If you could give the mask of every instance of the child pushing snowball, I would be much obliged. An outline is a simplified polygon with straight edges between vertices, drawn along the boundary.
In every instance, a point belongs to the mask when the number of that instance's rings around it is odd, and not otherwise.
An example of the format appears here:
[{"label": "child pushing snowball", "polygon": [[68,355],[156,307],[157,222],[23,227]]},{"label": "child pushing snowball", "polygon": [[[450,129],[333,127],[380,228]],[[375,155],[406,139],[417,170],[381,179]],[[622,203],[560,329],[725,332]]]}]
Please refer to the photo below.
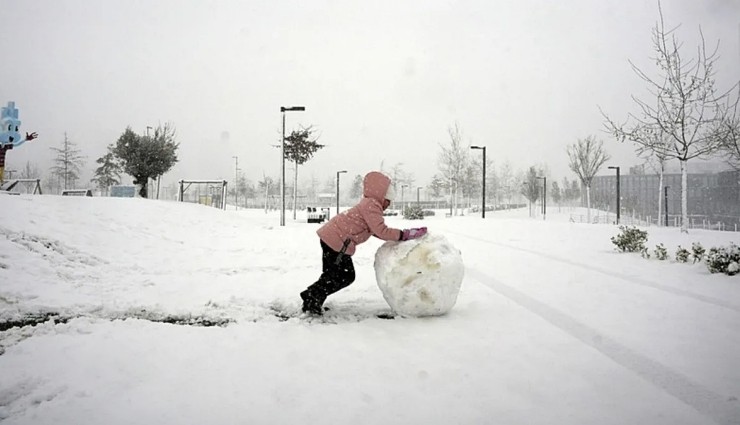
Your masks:
[{"label": "child pushing snowball", "polygon": [[356,246],[366,241],[372,236],[387,241],[404,241],[419,238],[427,233],[427,227],[406,229],[402,230],[388,227],[384,222],[383,211],[387,209],[395,197],[390,178],[379,172],[368,172],[363,181],[363,197],[358,204],[342,213],[338,214],[317,230],[322,250],[322,273],[317,281],[300,294],[303,301],[302,312],[318,315],[323,314],[323,304],[328,296],[350,285],[356,279],[352,259]]}]

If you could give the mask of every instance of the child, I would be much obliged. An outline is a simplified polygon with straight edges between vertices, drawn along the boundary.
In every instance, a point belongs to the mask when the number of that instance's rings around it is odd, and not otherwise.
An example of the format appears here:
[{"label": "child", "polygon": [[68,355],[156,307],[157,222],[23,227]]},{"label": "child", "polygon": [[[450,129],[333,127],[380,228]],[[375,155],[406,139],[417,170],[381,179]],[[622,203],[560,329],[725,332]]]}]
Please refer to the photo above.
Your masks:
[{"label": "child", "polygon": [[387,241],[404,241],[421,237],[427,233],[426,227],[401,230],[388,227],[384,224],[383,211],[388,208],[394,196],[390,178],[379,172],[372,171],[365,176],[363,182],[363,197],[357,205],[331,219],[317,231],[323,253],[322,257],[323,271],[319,279],[300,294],[303,301],[302,312],[318,315],[323,314],[323,304],[328,296],[350,285],[355,279],[355,272],[351,257],[354,253],[356,246],[374,236]]}]

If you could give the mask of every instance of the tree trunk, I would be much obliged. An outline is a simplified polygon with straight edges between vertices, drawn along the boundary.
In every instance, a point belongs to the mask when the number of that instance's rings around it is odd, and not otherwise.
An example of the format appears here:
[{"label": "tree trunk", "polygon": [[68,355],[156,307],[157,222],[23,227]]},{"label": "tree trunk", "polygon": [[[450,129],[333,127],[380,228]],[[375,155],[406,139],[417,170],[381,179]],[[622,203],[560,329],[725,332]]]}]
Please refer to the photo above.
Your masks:
[{"label": "tree trunk", "polygon": [[687,161],[683,160],[680,161],[681,169],[681,182],[682,186],[681,191],[681,233],[688,233],[688,219],[687,196],[688,192],[687,181]]},{"label": "tree trunk", "polygon": [[590,193],[590,186],[587,185],[586,188],[587,208],[587,219],[588,223],[591,223],[591,212]]},{"label": "tree trunk", "polygon": [[[148,177],[140,177],[135,179],[133,183],[136,185],[140,185],[139,195],[143,198],[147,198],[148,197],[147,186],[148,181]],[[140,183],[143,182],[145,183]]]},{"label": "tree trunk", "polygon": [[662,222],[661,217],[663,217],[663,199],[664,193],[663,195],[664,176],[663,171],[661,168],[659,175],[658,201],[658,209],[657,224],[660,228]]}]

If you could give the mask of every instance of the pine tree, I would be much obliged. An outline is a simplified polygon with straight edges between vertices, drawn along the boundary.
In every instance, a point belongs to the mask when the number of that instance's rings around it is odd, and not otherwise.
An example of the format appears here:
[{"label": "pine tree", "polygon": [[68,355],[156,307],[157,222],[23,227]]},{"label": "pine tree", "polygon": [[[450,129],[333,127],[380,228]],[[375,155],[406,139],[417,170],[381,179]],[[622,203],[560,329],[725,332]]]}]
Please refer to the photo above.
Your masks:
[{"label": "pine tree", "polygon": [[108,152],[103,156],[97,159],[96,162],[101,165],[95,171],[95,177],[91,181],[96,184],[99,189],[108,195],[110,186],[120,184],[121,174],[122,168],[117,159],[113,151],[114,149],[113,145],[108,145]]},{"label": "pine tree", "polygon": [[352,186],[350,192],[350,196],[354,199],[360,199],[363,194],[363,177],[360,175],[356,175],[353,181]]}]

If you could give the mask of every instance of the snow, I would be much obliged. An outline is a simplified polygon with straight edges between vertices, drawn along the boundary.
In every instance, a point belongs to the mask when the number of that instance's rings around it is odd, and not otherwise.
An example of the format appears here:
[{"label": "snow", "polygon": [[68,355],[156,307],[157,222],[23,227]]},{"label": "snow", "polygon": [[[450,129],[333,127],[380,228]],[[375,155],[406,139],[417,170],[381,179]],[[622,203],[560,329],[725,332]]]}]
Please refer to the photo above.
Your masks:
[{"label": "snow", "polygon": [[[325,320],[282,319],[273,315],[274,305],[299,306],[299,292],[319,277],[321,252],[313,224],[290,220],[281,228],[278,212],[220,210],[192,204],[134,199],[19,195],[0,197],[0,324],[30,316],[57,318],[35,326],[13,327],[0,332],[0,421],[9,424],[125,424],[342,423],[661,424],[740,424],[740,277],[709,273],[703,264],[680,264],[616,252],[609,239],[618,233],[616,226],[568,223],[569,211],[550,208],[547,221],[529,219],[525,210],[446,218],[442,212],[423,221],[432,234],[442,235],[462,253],[466,271],[454,309],[441,317],[378,319],[376,314],[390,310],[374,278],[374,255],[383,242],[372,238],[354,254],[357,282],[329,298],[330,316]],[[671,257],[677,248],[699,241],[707,248],[737,242],[739,233],[694,230],[686,236],[677,230],[649,227],[649,248],[663,242]],[[402,229],[419,223],[388,216],[387,224]],[[217,324],[222,326],[188,326],[169,322]]]},{"label": "snow", "polygon": [[464,275],[464,266],[461,254],[443,235],[429,233],[421,238],[404,242],[386,242],[376,252],[374,265],[377,282],[384,298],[395,313],[405,317],[420,317],[444,315],[450,311],[456,302]]}]

